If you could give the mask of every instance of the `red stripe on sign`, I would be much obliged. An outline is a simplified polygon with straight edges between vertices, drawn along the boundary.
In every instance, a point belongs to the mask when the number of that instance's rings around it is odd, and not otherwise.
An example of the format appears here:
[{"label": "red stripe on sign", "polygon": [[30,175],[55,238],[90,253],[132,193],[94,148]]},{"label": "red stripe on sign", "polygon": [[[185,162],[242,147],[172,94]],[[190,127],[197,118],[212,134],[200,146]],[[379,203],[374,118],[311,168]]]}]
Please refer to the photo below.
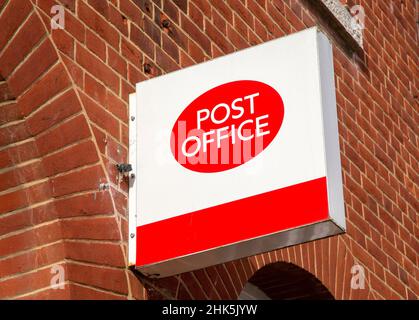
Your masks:
[{"label": "red stripe on sign", "polygon": [[328,208],[326,178],[321,178],[265,193],[212,207],[137,227],[137,265],[141,266],[186,255],[261,236],[325,220],[328,218]]}]

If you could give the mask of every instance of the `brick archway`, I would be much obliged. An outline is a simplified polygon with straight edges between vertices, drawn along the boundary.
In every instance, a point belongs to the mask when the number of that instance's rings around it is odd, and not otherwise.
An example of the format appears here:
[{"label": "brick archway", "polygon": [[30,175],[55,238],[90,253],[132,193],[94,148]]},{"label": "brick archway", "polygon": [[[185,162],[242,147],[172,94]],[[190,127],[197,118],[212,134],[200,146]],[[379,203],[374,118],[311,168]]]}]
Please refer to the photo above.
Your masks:
[{"label": "brick archway", "polygon": [[[276,262],[265,266],[258,270],[249,280],[243,289],[239,297],[239,298],[245,295],[248,298],[252,296],[252,292],[247,292],[249,288],[256,288],[269,299],[276,300],[306,300],[310,299],[321,300],[334,300],[333,296],[327,288],[323,285],[321,281],[308,271],[291,263],[283,262]],[[259,298],[257,295],[255,298]]]},{"label": "brick archway", "polygon": [[[311,299],[357,299],[376,298],[375,293],[371,288],[372,275],[365,269],[365,289],[359,290],[351,287],[352,266],[363,263],[356,257],[359,252],[356,246],[351,248],[343,236],[334,236],[245,258],[170,277],[158,279],[147,279],[140,276],[147,289],[148,299],[238,299],[244,287],[249,282],[261,287],[265,272],[271,275],[271,280],[275,279],[279,287],[286,275],[276,280],[275,272],[283,272],[295,278],[300,277],[302,281],[306,279],[304,290],[310,292]],[[283,299],[278,295],[275,299]],[[287,284],[292,287],[292,281]],[[296,292],[294,298],[297,298],[298,292]]]}]

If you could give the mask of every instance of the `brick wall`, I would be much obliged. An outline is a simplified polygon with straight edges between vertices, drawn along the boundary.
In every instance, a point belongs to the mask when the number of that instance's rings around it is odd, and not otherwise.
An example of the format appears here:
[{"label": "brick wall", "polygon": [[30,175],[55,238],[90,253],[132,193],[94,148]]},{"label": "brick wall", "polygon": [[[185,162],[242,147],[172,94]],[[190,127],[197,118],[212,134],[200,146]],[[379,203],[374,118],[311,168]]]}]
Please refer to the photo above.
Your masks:
[{"label": "brick wall", "polygon": [[[312,273],[338,299],[371,298],[417,299],[419,295],[418,240],[418,98],[418,55],[415,1],[359,1],[366,13],[366,26],[363,37],[364,49],[356,54],[345,43],[345,37],[334,33],[328,21],[313,4],[317,1],[297,0],[230,0],[226,1],[188,0],[0,0],[0,298],[49,299],[53,298],[80,299],[237,298],[248,279],[262,267],[276,261],[290,262]],[[328,31],[334,43],[334,59],[347,226],[347,234],[312,242],[160,280],[149,280],[126,268],[127,242],[127,182],[117,176],[115,164],[127,160],[128,134],[127,101],[137,82],[301,30],[317,24]],[[351,290],[351,266],[361,264],[366,271],[366,289]],[[57,3],[65,6],[65,29],[51,30],[51,7]],[[64,291],[51,288],[52,267],[59,265],[65,272]]]}]

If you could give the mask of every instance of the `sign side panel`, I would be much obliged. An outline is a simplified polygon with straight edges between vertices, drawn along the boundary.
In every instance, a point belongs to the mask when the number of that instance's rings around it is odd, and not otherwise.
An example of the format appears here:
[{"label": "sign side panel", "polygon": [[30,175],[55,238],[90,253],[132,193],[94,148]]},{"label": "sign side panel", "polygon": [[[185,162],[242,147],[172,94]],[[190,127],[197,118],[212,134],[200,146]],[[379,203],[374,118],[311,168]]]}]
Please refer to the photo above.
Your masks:
[{"label": "sign side panel", "polygon": [[329,208],[329,213],[332,220],[344,231],[346,228],[344,204],[342,178],[338,127],[336,97],[334,77],[333,54],[332,45],[326,36],[322,33],[318,31],[318,51],[320,71],[320,79],[322,103],[322,108],[325,148],[326,165]]}]

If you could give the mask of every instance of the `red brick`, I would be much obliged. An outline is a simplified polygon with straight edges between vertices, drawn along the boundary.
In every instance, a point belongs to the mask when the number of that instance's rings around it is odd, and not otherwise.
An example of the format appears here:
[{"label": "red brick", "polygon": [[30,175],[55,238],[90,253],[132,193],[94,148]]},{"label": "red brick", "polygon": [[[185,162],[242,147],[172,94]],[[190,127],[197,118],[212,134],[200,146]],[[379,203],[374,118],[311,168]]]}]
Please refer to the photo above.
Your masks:
[{"label": "red brick", "polygon": [[178,46],[185,50],[188,50],[188,42],[191,40],[188,40],[188,35],[186,35],[181,29],[176,26],[172,24],[167,30],[166,34],[174,41],[175,41]]},{"label": "red brick", "polygon": [[76,58],[78,63],[86,70],[94,76],[99,80],[104,82],[111,90],[118,94],[119,92],[119,79],[117,75],[105,64],[97,58],[82,47],[78,45],[76,49]]},{"label": "red brick", "polygon": [[73,146],[43,158],[42,162],[43,168],[48,176],[71,170],[72,169],[97,162],[99,159],[93,142],[89,140]]},{"label": "red brick", "polygon": [[102,61],[106,61],[106,45],[104,41],[94,33],[90,30],[86,30],[86,45],[89,50],[99,57]]},{"label": "red brick", "polygon": [[228,292],[228,293],[232,300],[233,299],[237,298],[237,294],[233,284],[231,280],[228,275],[228,273],[224,266],[225,265],[218,265],[214,267],[216,269],[219,276],[220,276],[225,287]]},{"label": "red brick", "polygon": [[129,61],[135,65],[140,65],[140,64],[142,60],[142,53],[139,49],[124,38],[122,38],[121,41],[121,50],[122,56],[129,60]]},{"label": "red brick", "polygon": [[39,154],[34,141],[31,140],[18,145],[13,145],[5,149],[0,150],[0,167],[1,169],[9,167],[34,158],[38,156]]},{"label": "red brick", "polygon": [[104,1],[98,0],[88,0],[88,3],[101,15],[107,19],[109,18],[109,7],[110,7],[109,3]]},{"label": "red brick", "polygon": [[144,25],[144,30],[147,35],[158,45],[161,45],[161,32],[160,28],[153,23],[153,21],[146,17],[145,16],[143,21]]},{"label": "red brick", "polygon": [[237,293],[237,297],[239,295],[245,284],[245,283],[242,284],[240,279],[236,268],[234,263],[232,262],[228,262],[224,264],[228,272]]},{"label": "red brick", "polygon": [[[3,215],[0,219],[1,224],[0,225],[0,236],[2,236],[7,234],[24,228],[32,225],[32,222],[30,220],[31,216],[27,213],[27,210],[23,210],[16,213],[7,215]],[[1,278],[1,273],[0,276]]]},{"label": "red brick", "polygon": [[135,92],[135,84],[130,84],[129,82],[122,79],[121,82],[121,98],[125,101],[129,101],[129,94]]},{"label": "red brick", "polygon": [[211,282],[214,286],[218,294],[221,298],[222,299],[232,299],[232,297],[224,285],[222,280],[215,267],[209,267],[204,270],[207,274]]},{"label": "red brick", "polygon": [[106,182],[103,172],[100,166],[96,166],[78,171],[74,171],[70,173],[56,177],[50,180],[51,189],[54,197],[57,197],[83,191],[94,190],[98,190],[100,184]]},{"label": "red brick", "polygon": [[86,4],[84,2],[80,2],[78,6],[78,17],[88,26],[92,29],[103,39],[109,44],[115,48],[118,48],[119,44],[119,36],[117,31],[102,17],[93,10]]},{"label": "red brick", "polygon": [[[163,13],[158,10],[155,10],[155,20],[158,19],[160,21],[164,19],[170,18],[174,23],[179,24],[179,8],[171,1],[163,1]],[[158,12],[159,14],[156,13]]]},{"label": "red brick", "polygon": [[0,50],[2,50],[11,37],[18,28],[29,14],[32,9],[32,5],[25,1],[13,0],[8,2],[2,13],[0,17],[0,24],[2,27],[2,31],[0,34]]},{"label": "red brick", "polygon": [[143,300],[146,298],[145,295],[145,289],[144,287],[137,277],[131,272],[128,273],[129,281],[133,297],[138,300]]},{"label": "red brick", "polygon": [[128,155],[128,151],[120,144],[116,142],[112,139],[109,139],[107,144],[106,151],[106,155],[115,162],[118,163],[123,163],[127,161]]},{"label": "red brick", "polygon": [[65,30],[69,32],[72,36],[82,43],[85,43],[86,35],[86,29],[82,22],[70,14],[67,14],[65,20]]},{"label": "red brick", "polygon": [[[196,6],[197,7],[202,11],[205,16],[210,17],[211,17],[211,5],[209,0],[191,0]],[[188,14],[191,15],[191,13]]]},{"label": "red brick", "polygon": [[[79,115],[67,121],[66,121],[53,129],[45,133],[38,136],[36,140],[36,143],[40,153],[43,155],[54,151],[65,146],[83,139],[89,137],[90,133],[85,119],[83,115]],[[78,130],[74,130],[75,127]]]},{"label": "red brick", "polygon": [[1,127],[0,130],[0,146],[6,146],[12,143],[15,143],[26,139],[30,137],[30,134],[24,122],[18,122],[20,123],[13,124],[5,127]]},{"label": "red brick", "polygon": [[[143,72],[142,72],[137,68],[130,64],[128,64],[128,79],[131,84],[134,85],[137,83],[146,79],[146,77]],[[129,91],[128,94],[132,93],[132,90]]]},{"label": "red brick", "polygon": [[68,284],[64,284],[63,289],[57,290],[58,289],[49,288],[19,297],[18,300],[65,300],[70,299],[70,294],[72,286]]},{"label": "red brick", "polygon": [[206,296],[204,292],[200,286],[199,285],[196,279],[193,275],[192,273],[185,273],[181,275],[181,277],[182,281],[187,284],[187,286],[190,292],[193,292],[193,299],[201,300],[205,300]]},{"label": "red brick", "polygon": [[127,288],[127,281],[124,269],[113,269],[101,267],[97,267],[73,263],[69,263],[67,266],[68,272],[68,276],[69,280],[75,282],[88,285],[92,285],[96,287],[111,291],[122,294],[126,294],[128,289]]},{"label": "red brick", "polygon": [[61,0],[61,3],[68,9],[73,12],[75,11],[75,4],[76,0]]},{"label": "red brick", "polygon": [[107,91],[106,87],[101,83],[88,74],[87,73],[85,74],[84,87],[85,93],[88,95],[97,102],[104,107],[105,107],[106,103],[106,99]]},{"label": "red brick", "polygon": [[115,202],[115,207],[119,214],[126,216],[128,215],[128,199],[126,195],[116,190],[112,187],[111,188],[111,193],[113,198]]},{"label": "red brick", "polygon": [[156,61],[159,66],[166,72],[171,72],[176,70],[180,68],[179,67],[173,59],[162,50],[158,47],[156,49]]},{"label": "red brick", "polygon": [[268,41],[269,39],[268,33],[266,28],[262,22],[261,22],[257,19],[255,19],[255,26],[254,30],[259,39],[261,39],[263,43],[264,42]]},{"label": "red brick", "polygon": [[63,236],[66,239],[79,239],[102,240],[120,240],[119,233],[115,218],[113,217],[100,218],[92,217],[91,218],[87,217],[88,218],[66,219],[61,221]]},{"label": "red brick", "polygon": [[248,0],[247,4],[249,9],[255,16],[265,27],[269,33],[273,34],[276,27],[273,21],[266,12],[264,7],[263,8],[253,0]]},{"label": "red brick", "polygon": [[188,9],[187,0],[173,0],[174,3],[185,13],[187,13],[187,7]]},{"label": "red brick", "polygon": [[179,49],[175,42],[174,41],[170,39],[170,37],[165,34],[163,34],[162,37],[162,47],[165,52],[177,63],[179,63]]},{"label": "red brick", "polygon": [[44,266],[53,264],[58,262],[64,259],[64,247],[63,243],[58,243],[52,244],[38,249],[29,251],[6,259],[2,259],[0,262],[0,277],[10,276],[15,274],[27,272],[32,270],[36,268],[40,268]]},{"label": "red brick", "polygon": [[153,11],[153,6],[152,1],[148,0],[133,0],[134,4],[143,12],[147,15],[151,17],[152,17]]},{"label": "red brick", "polygon": [[216,1],[211,1],[211,3],[217,10],[220,14],[222,16],[231,24],[232,22],[233,17],[233,13],[231,9],[229,8],[228,4],[229,3],[222,0],[214,0]]},{"label": "red brick", "polygon": [[102,192],[98,191],[92,193],[74,196],[75,197],[65,198],[54,202],[55,211],[58,217],[63,218],[83,216],[98,215],[102,215],[111,214],[113,211],[110,195],[108,192]]},{"label": "red brick", "polygon": [[106,97],[106,101],[105,105],[107,109],[124,123],[128,123],[128,108],[126,102],[125,102],[110,92],[108,90]]},{"label": "red brick", "polygon": [[14,235],[4,238],[0,240],[0,256],[6,256],[32,247],[39,246],[54,242],[60,239],[61,235],[59,222],[54,222],[54,223],[43,226],[33,229]]},{"label": "red brick", "polygon": [[123,15],[116,9],[112,6],[109,6],[109,20],[120,32],[126,36],[128,36],[128,23],[127,18]]},{"label": "red brick", "polygon": [[146,35],[143,31],[136,27],[132,25],[131,28],[130,39],[135,43],[137,47],[141,48],[142,51],[151,58],[154,59],[155,45],[152,40],[148,37]]},{"label": "red brick", "polygon": [[68,72],[72,82],[73,83],[80,88],[84,88],[84,74],[85,74],[84,70],[70,59],[64,55],[61,55],[65,67]]},{"label": "red brick", "polygon": [[53,47],[51,42],[49,40],[45,40],[30,56],[10,77],[8,80],[9,87],[14,96],[18,97],[23,92],[34,82],[48,69],[57,61],[58,57]]},{"label": "red brick", "polygon": [[120,300],[125,298],[123,296],[114,294],[110,292],[106,292],[102,291],[96,289],[78,285],[78,284],[71,283],[70,286],[69,291],[71,295],[71,299],[78,300]]},{"label": "red brick", "polygon": [[205,26],[206,32],[211,39],[212,39],[214,43],[216,43],[218,47],[222,50],[224,54],[230,53],[233,51],[233,47],[224,35],[220,33],[220,32],[213,24],[208,21],[210,20],[205,20]]},{"label": "red brick", "polygon": [[230,40],[235,47],[235,48],[240,50],[241,49],[247,48],[248,46],[247,42],[232,26],[228,25],[227,28],[227,38],[230,39]]},{"label": "red brick", "polygon": [[254,16],[244,5],[242,1],[238,0],[231,0],[229,4],[231,6],[229,7],[235,8],[235,10],[242,19],[249,25],[251,29],[254,29]]},{"label": "red brick", "polygon": [[190,1],[189,8],[189,15],[192,21],[201,29],[203,29],[203,26],[204,16],[200,9],[194,4],[191,2]]},{"label": "red brick", "polygon": [[36,15],[37,14],[32,14],[28,20],[18,32],[13,40],[3,52],[0,57],[0,74],[7,78],[21,61],[25,58],[45,34],[45,31],[40,20]]},{"label": "red brick", "polygon": [[50,103],[46,105],[42,108],[38,110],[34,113],[26,120],[26,124],[29,130],[32,135],[36,135],[45,130],[49,128],[70,116],[81,110],[81,108],[74,91],[70,90],[65,93]]},{"label": "red brick", "polygon": [[69,10],[73,12],[74,12],[75,6],[75,1],[77,0],[42,0],[37,3],[40,9],[43,10],[46,14],[50,15],[51,13],[51,7],[58,4],[62,5]]},{"label": "red brick", "polygon": [[188,34],[206,53],[211,54],[211,43],[208,37],[191,22],[186,16],[182,15],[181,16],[181,26],[185,31],[186,29]]},{"label": "red brick", "polygon": [[[2,103],[2,109],[5,109],[4,104],[6,102],[10,103],[14,98],[14,97],[10,91],[6,82],[4,81],[0,81],[0,103]],[[9,121],[14,121],[12,120],[3,120],[3,116],[1,119],[0,117],[0,124],[2,124]]]},{"label": "red brick", "polygon": [[[182,282],[180,283],[179,289],[177,293],[176,299],[181,300],[189,300],[193,299],[193,297],[187,288],[187,286]],[[162,298],[162,296],[157,296],[157,299],[161,300]],[[151,300],[154,299],[149,296],[148,298]]]},{"label": "red brick", "polygon": [[220,299],[220,298],[217,292],[206,274],[204,270],[200,269],[202,270],[197,270],[193,272],[194,275],[201,287],[203,288],[208,299]]},{"label": "red brick", "polygon": [[96,140],[96,142],[100,152],[103,154],[105,154],[105,150],[107,142],[107,138],[108,138],[105,133],[100,130],[94,125],[92,125],[92,129]]},{"label": "red brick", "polygon": [[110,113],[106,112],[105,109],[101,107],[85,95],[81,95],[82,100],[88,116],[90,120],[95,123],[100,127],[108,132],[117,139],[119,140],[119,134],[120,136],[119,128],[119,124],[117,119],[113,117]]},{"label": "red brick", "polygon": [[72,58],[74,58],[74,54],[75,42],[73,38],[66,32],[60,29],[59,29],[52,31],[52,37],[53,41],[57,47],[57,49],[68,56]]},{"label": "red brick", "polygon": [[142,15],[141,11],[137,9],[137,8],[131,0],[120,0],[120,3],[119,8],[123,14],[127,16],[131,21],[139,26],[142,19]]},{"label": "red brick", "polygon": [[386,281],[386,283],[394,290],[403,298],[406,299],[406,291],[405,287],[402,282],[389,272],[387,270],[385,273]]},{"label": "red brick", "polygon": [[[32,273],[26,274],[19,277],[5,280],[1,282],[2,289],[0,292],[0,299],[10,298],[43,288],[51,286],[51,268],[44,268],[46,269],[39,270]],[[64,263],[59,265],[60,266],[65,267]]]},{"label": "red brick", "polygon": [[125,78],[126,78],[127,74],[127,64],[125,60],[119,54],[119,53],[112,49],[113,48],[108,47],[108,65],[118,73]]},{"label": "red brick", "polygon": [[109,182],[119,187],[120,185],[121,180],[127,180],[125,179],[121,179],[118,171],[116,167],[117,163],[107,158],[103,158],[103,161],[105,165],[105,170],[108,174],[109,178]]},{"label": "red brick", "polygon": [[64,69],[60,64],[54,67],[37,82],[33,85],[30,88],[20,99],[18,102],[18,106],[20,114],[24,116],[28,116],[32,112],[44,103],[59,93],[65,90],[70,84],[69,79]]},{"label": "red brick", "polygon": [[186,53],[182,51],[180,51],[180,64],[181,68],[185,68],[194,65],[194,62],[190,56]]},{"label": "red brick", "polygon": [[121,247],[119,244],[93,242],[65,241],[65,247],[66,257],[73,260],[86,262],[117,267],[125,267],[125,262]]},{"label": "red brick", "polygon": [[39,161],[23,166],[17,167],[3,173],[0,173],[0,191],[3,191],[13,187],[39,179],[45,177],[45,173]]}]

